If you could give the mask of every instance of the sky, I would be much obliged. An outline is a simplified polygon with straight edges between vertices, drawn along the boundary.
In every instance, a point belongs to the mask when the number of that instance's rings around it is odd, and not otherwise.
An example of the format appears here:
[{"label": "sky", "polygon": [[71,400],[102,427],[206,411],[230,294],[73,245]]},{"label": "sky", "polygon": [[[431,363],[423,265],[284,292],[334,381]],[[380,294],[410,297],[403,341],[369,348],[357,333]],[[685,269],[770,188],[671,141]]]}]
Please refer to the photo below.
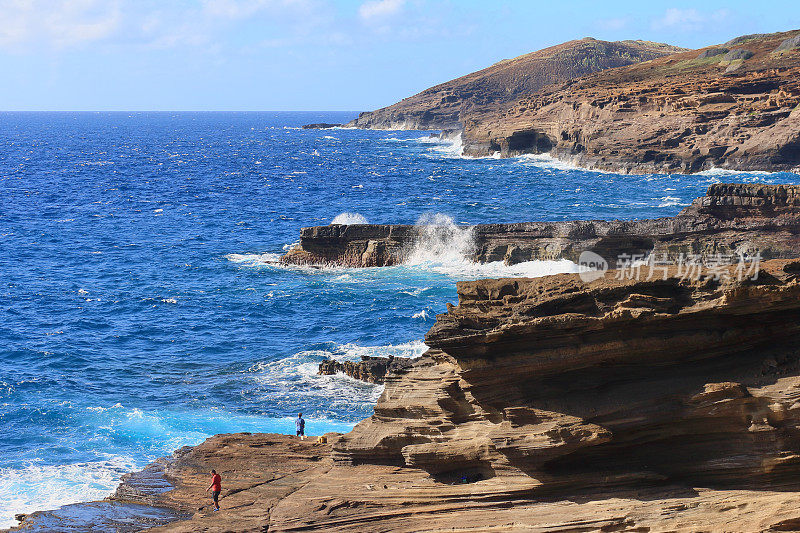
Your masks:
[{"label": "sky", "polygon": [[741,0],[666,1],[628,0],[613,1],[523,0],[0,0],[0,110],[369,110],[388,105],[438,83],[478,70],[498,61],[587,35],[604,40],[645,39],[694,48],[720,43],[742,34],[783,31],[800,28],[800,4],[797,0],[756,2]]}]

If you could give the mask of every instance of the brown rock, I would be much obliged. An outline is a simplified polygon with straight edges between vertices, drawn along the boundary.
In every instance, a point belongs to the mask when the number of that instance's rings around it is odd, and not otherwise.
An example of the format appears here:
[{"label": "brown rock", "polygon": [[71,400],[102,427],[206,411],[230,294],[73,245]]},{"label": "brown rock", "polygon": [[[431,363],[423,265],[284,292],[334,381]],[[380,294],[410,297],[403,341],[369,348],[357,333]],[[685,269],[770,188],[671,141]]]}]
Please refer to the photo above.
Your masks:
[{"label": "brown rock", "polygon": [[323,375],[333,375],[341,373],[353,378],[370,383],[378,384],[383,383],[387,374],[403,371],[412,365],[413,360],[409,358],[399,357],[382,357],[362,356],[362,360],[357,362],[347,361],[342,362],[331,359],[326,360],[320,363],[318,374]]},{"label": "brown rock", "polygon": [[673,46],[645,41],[629,41],[609,42],[586,38],[565,43],[511,59],[501,61],[487,68],[433,87],[390,106],[375,111],[363,113],[347,125],[359,128],[461,130],[463,117],[475,112],[496,109],[520,95],[535,94],[547,85],[564,82],[592,72],[636,63],[684,50]]},{"label": "brown rock", "polygon": [[[800,187],[787,185],[743,184],[716,184],[709,187],[707,195],[696,200],[676,217],[633,221],[590,221],[483,224],[470,228],[474,244],[471,258],[479,262],[504,261],[509,264],[539,259],[567,259],[577,262],[584,251],[592,251],[605,258],[613,269],[620,254],[644,256],[651,253],[660,259],[666,257],[674,261],[680,254],[708,256],[723,255],[738,261],[738,255],[760,252],[763,259],[800,257]],[[300,264],[333,264],[352,267],[387,266],[402,263],[416,247],[425,244],[425,228],[406,225],[331,225],[302,229],[299,245],[281,258],[282,262]]]},{"label": "brown rock", "polygon": [[791,170],[800,166],[800,52],[793,44],[798,36],[798,31],[744,36],[725,44],[730,50],[723,56],[718,47],[678,53],[646,62],[587,75],[580,79],[523,96],[499,109],[472,113],[464,118],[465,154],[488,155],[498,151],[505,156],[545,152],[584,167],[636,173],[665,172],[694,172],[714,167],[747,170]]}]

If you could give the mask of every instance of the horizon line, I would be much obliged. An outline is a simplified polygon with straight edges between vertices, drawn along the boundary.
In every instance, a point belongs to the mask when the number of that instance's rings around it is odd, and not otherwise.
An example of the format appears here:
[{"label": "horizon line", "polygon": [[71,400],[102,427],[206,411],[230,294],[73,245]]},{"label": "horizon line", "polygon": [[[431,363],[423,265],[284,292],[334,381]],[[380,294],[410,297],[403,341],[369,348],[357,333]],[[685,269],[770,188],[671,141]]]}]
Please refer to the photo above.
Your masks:
[{"label": "horizon line", "polygon": [[80,109],[70,110],[26,109],[12,109],[10,110],[0,110],[0,113],[359,113],[364,112],[358,110],[316,109],[278,110],[261,110],[227,109],[211,110],[193,109],[184,110],[176,109],[172,110],[146,109],[124,110],[126,109],[108,109],[94,110]]}]

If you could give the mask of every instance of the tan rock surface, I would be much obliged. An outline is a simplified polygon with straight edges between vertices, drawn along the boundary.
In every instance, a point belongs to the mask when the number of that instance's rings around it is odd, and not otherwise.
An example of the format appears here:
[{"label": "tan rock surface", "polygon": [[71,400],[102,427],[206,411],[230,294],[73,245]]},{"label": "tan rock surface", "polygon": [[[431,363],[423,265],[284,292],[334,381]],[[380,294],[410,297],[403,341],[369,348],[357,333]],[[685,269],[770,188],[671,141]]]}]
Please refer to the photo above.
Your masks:
[{"label": "tan rock surface", "polygon": [[694,172],[714,167],[744,170],[790,170],[800,166],[800,48],[792,45],[800,32],[796,31],[750,36],[731,41],[723,46],[683,52],[638,64],[591,74],[558,87],[554,86],[507,104],[503,109],[470,114],[464,121],[465,152],[472,155],[486,155],[498,151],[505,155],[546,152],[584,167],[638,173],[661,172]]},{"label": "tan rock surface", "polygon": [[[734,266],[697,279],[682,277],[673,268],[665,278],[628,279],[611,270],[605,278],[586,283],[574,275],[459,282],[459,304],[440,315],[425,340],[432,349],[409,368],[389,375],[373,416],[327,446],[280,435],[238,434],[217,436],[156,466],[176,488],[160,495],[141,491],[135,475],[117,492],[120,499],[160,505],[192,513],[192,518],[152,529],[158,532],[418,531],[659,532],[723,532],[800,531],[800,260],[765,261],[757,278],[738,276]],[[211,467],[223,477],[222,511],[211,513],[206,492]]]},{"label": "tan rock surface", "polygon": [[392,129],[460,129],[463,116],[481,110],[494,109],[522,94],[534,94],[547,85],[564,81],[604,69],[628,65],[684,50],[678,47],[645,41],[628,41],[610,42],[587,38],[561,44],[514,58],[501,61],[487,68],[435,86],[395,104],[375,111],[363,113],[348,125],[363,128]]}]

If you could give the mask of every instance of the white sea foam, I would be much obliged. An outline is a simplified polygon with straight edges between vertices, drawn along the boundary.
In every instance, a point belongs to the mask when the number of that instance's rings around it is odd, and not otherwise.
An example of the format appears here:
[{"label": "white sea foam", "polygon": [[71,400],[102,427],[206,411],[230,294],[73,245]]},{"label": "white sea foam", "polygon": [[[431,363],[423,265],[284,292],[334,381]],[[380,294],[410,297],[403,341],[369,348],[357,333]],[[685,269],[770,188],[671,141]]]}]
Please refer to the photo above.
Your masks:
[{"label": "white sea foam", "polygon": [[[280,255],[275,253],[253,254],[227,254],[225,258],[242,266],[276,268],[295,271],[310,275],[333,275],[329,281],[340,283],[371,283],[378,276],[408,275],[409,271],[423,273],[434,273],[458,280],[463,280],[498,277],[536,277],[560,273],[578,273],[578,265],[568,260],[530,261],[508,266],[504,262],[478,263],[474,261],[475,243],[472,227],[456,224],[451,217],[440,213],[422,215],[417,222],[419,236],[406,250],[404,264],[391,267],[354,268],[339,266],[315,266],[284,264],[279,263]],[[417,295],[407,291],[401,291],[411,295]]]},{"label": "white sea foam", "polygon": [[490,277],[534,277],[567,272],[578,272],[578,265],[568,260],[530,261],[508,266],[503,262],[477,263],[472,260],[475,250],[474,231],[472,227],[458,226],[448,215],[439,214],[422,216],[417,222],[420,236],[414,243],[403,266],[413,268],[428,270],[459,279],[472,279]]},{"label": "white sea foam", "polygon": [[3,504],[0,508],[0,528],[8,528],[17,524],[14,516],[19,513],[28,513],[39,510],[54,509],[64,505],[85,501],[99,500],[108,496],[115,490],[121,476],[125,473],[142,468],[134,460],[128,457],[109,455],[106,460],[63,465],[44,465],[32,463],[22,468],[0,468],[0,478],[4,480],[0,487],[0,500]]},{"label": "white sea foam", "polygon": [[661,201],[658,205],[659,208],[677,206],[686,206],[690,204],[686,202],[682,202],[680,198],[676,197],[668,196],[657,199]]},{"label": "white sea foam", "polygon": [[445,138],[431,137],[421,137],[416,140],[422,143],[429,143],[435,145],[429,150],[438,153],[445,157],[454,158],[462,158],[464,149],[462,136],[460,133],[454,136]]},{"label": "white sea foam", "polygon": [[699,171],[695,175],[720,178],[735,177],[740,178],[745,181],[753,181],[758,182],[766,180],[754,176],[769,176],[778,174],[774,172],[762,171],[741,171],[729,169],[715,168]]},{"label": "white sea foam", "polygon": [[249,371],[258,382],[264,385],[267,400],[277,393],[284,397],[302,399],[305,404],[312,398],[324,401],[330,410],[343,409],[353,405],[374,405],[383,390],[383,386],[363,382],[341,374],[330,376],[318,376],[319,363],[327,359],[334,359],[340,361],[358,361],[363,356],[388,357],[388,356],[417,358],[422,355],[428,348],[421,340],[394,345],[374,346],[362,346],[354,344],[333,345],[329,348],[303,351],[279,360],[260,362],[252,366]]},{"label": "white sea foam", "polygon": [[347,212],[343,212],[338,215],[332,220],[330,224],[352,225],[353,224],[368,224],[367,219],[363,215],[356,213]]},{"label": "white sea foam", "polygon": [[416,223],[420,235],[415,241],[404,263],[408,265],[443,264],[463,262],[474,253],[475,244],[472,226],[458,226],[450,216],[439,213],[422,215]]}]

